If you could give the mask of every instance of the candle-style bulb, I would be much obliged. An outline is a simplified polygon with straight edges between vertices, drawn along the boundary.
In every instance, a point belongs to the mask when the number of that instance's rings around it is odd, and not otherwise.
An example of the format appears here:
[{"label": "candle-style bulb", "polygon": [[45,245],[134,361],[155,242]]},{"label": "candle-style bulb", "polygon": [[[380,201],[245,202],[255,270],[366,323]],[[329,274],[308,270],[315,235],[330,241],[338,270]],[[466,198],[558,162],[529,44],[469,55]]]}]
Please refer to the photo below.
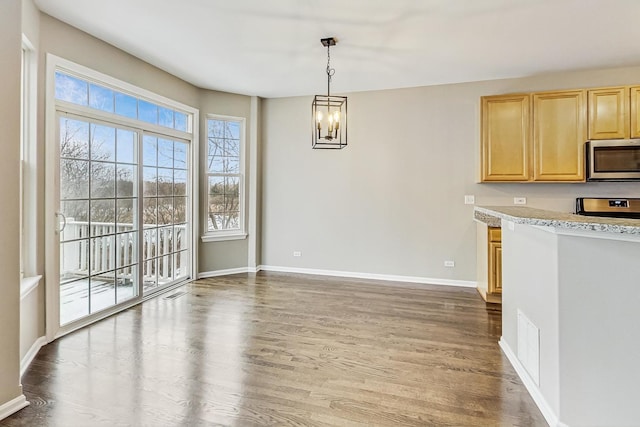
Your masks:
[{"label": "candle-style bulb", "polygon": [[318,123],[322,121],[323,116],[321,111],[318,111],[316,115],[316,118]]}]

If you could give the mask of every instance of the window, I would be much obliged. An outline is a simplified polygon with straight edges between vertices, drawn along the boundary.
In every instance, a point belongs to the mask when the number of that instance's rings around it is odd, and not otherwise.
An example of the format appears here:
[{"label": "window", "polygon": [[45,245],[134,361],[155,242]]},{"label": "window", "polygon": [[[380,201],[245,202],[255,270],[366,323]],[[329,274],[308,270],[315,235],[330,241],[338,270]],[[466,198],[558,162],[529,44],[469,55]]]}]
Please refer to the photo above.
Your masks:
[{"label": "window", "polygon": [[198,110],[49,54],[47,64],[48,71],[47,140],[46,148],[50,166],[47,170],[46,191],[52,195],[47,205],[47,211],[55,214],[55,220],[47,226],[57,232],[48,234],[47,245],[53,258],[59,258],[47,272],[51,280],[59,280],[59,286],[49,287],[47,295],[48,335],[55,335],[61,326],[63,332],[98,319],[106,310],[116,311],[140,301],[144,297],[194,276],[194,235],[198,228],[194,222],[193,204],[197,186],[193,156],[197,151]]},{"label": "window", "polygon": [[135,119],[148,123],[185,132],[191,132],[188,122],[189,114],[162,106],[139,97],[133,96],[117,90],[112,89],[103,85],[93,83],[65,72],[57,71],[55,75],[55,98],[59,100],[128,118]]},{"label": "window", "polygon": [[35,259],[37,246],[36,242],[37,182],[37,175],[35,140],[36,133],[35,128],[36,122],[35,118],[36,94],[36,55],[33,46],[25,36],[23,36],[22,55],[21,102],[21,141],[20,154],[21,158],[20,169],[20,272],[22,282],[27,288],[31,284],[36,283],[39,278],[36,274]]},{"label": "window", "polygon": [[244,119],[218,116],[209,116],[207,120],[207,163],[206,167],[207,191],[207,222],[205,226],[206,233],[203,237],[203,241],[238,239],[246,237],[244,223],[244,181],[243,177],[244,167]]}]

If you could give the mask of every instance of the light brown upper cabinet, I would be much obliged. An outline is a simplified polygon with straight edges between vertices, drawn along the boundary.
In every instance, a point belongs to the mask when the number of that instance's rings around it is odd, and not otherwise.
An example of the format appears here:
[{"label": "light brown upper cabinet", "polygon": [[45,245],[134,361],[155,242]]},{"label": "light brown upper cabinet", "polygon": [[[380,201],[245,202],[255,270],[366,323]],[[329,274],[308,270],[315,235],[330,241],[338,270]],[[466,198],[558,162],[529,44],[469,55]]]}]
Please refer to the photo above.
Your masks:
[{"label": "light brown upper cabinet", "polygon": [[630,138],[640,138],[640,86],[635,86],[630,88],[630,94],[631,125]]},{"label": "light brown upper cabinet", "polygon": [[538,181],[561,182],[584,181],[585,177],[584,164],[584,145],[587,135],[587,106],[585,90],[533,93],[533,157],[534,161],[533,180]]},{"label": "light brown upper cabinet", "polygon": [[589,131],[588,136],[589,140],[604,139],[618,139],[629,138],[630,119],[629,118],[629,90],[625,87],[612,87],[610,88],[604,88],[588,90]]},{"label": "light brown upper cabinet", "polygon": [[529,155],[530,151],[530,96],[526,94],[516,95],[492,96],[482,97],[482,110],[481,165],[482,181],[488,182],[495,181],[526,181],[530,179]]}]

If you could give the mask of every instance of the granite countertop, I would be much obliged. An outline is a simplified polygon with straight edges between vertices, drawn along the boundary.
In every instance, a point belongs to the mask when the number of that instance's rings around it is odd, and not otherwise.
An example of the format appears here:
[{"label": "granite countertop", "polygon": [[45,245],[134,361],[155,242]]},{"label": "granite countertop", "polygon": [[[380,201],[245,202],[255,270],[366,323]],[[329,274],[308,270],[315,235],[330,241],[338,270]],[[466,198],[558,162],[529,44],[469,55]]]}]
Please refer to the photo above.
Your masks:
[{"label": "granite countertop", "polygon": [[515,223],[522,224],[567,229],[613,233],[640,235],[640,219],[631,219],[600,217],[591,217],[519,206],[490,206],[484,207],[476,206],[474,210],[474,218],[491,226],[500,226],[500,220],[504,219]]}]

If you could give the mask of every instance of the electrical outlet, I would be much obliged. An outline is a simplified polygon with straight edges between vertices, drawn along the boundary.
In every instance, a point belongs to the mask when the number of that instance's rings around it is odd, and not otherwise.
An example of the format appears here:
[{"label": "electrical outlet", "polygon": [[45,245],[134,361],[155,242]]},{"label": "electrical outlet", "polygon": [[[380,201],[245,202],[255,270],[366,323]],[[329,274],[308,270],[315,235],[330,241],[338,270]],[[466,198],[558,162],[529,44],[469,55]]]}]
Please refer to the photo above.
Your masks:
[{"label": "electrical outlet", "polygon": [[464,198],[464,203],[467,205],[471,205],[475,204],[475,196],[473,195],[465,195]]},{"label": "electrical outlet", "polygon": [[293,254],[294,257],[301,257],[302,255],[301,251],[294,251]]},{"label": "electrical outlet", "polygon": [[526,197],[514,197],[513,202],[514,204],[519,205],[525,205],[526,203]]},{"label": "electrical outlet", "polygon": [[444,266],[447,267],[455,267],[455,262],[452,260],[447,260],[445,261],[444,262]]}]

